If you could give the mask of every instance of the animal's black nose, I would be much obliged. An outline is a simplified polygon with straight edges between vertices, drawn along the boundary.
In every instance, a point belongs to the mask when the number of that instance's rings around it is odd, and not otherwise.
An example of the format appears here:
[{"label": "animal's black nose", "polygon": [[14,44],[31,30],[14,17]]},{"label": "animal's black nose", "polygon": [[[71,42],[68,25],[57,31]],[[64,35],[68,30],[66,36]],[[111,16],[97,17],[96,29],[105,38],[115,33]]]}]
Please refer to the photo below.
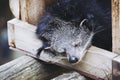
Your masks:
[{"label": "animal's black nose", "polygon": [[74,63],[78,62],[78,58],[71,56],[73,57],[69,57],[69,61],[70,63]]}]

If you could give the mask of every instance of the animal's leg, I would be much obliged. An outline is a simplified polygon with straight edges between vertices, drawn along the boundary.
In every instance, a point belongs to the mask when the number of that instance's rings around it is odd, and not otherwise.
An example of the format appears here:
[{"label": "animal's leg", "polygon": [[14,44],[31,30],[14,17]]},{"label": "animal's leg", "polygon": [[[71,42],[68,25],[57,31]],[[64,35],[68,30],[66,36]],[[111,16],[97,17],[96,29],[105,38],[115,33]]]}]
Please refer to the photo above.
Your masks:
[{"label": "animal's leg", "polygon": [[39,58],[40,54],[42,51],[43,50],[51,45],[48,44],[48,42],[43,42],[43,43],[42,47],[39,48],[36,56]]}]

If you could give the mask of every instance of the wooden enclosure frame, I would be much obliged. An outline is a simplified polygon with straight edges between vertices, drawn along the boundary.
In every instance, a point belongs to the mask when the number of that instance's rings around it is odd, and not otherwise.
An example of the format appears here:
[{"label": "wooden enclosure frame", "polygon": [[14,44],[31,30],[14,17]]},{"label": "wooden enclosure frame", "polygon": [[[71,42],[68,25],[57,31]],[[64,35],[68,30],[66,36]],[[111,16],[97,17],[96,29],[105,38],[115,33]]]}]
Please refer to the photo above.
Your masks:
[{"label": "wooden enclosure frame", "polygon": [[[90,48],[85,56],[81,62],[77,64],[73,65],[72,65],[65,60],[66,59],[56,57],[49,53],[42,52],[39,58],[40,60],[54,64],[67,68],[74,70],[88,77],[98,80],[98,79],[103,80],[101,79],[110,80],[108,79],[114,80],[118,80],[118,79],[120,76],[120,67],[119,69],[120,61],[120,22],[120,0],[111,0],[112,4],[112,41],[113,45],[112,50],[113,48],[113,52],[110,52],[93,46],[91,47]],[[26,54],[36,58],[36,54],[37,50],[40,46],[41,45],[41,41],[37,39],[36,35],[35,34],[36,26],[38,22],[38,17],[37,19],[35,18],[43,14],[44,14],[45,2],[46,0],[45,1],[41,0],[37,2],[34,2],[35,1],[33,0],[29,0],[27,3],[26,0],[10,0],[10,6],[12,10],[12,11],[16,18],[9,21],[8,22],[8,32],[9,44],[12,49],[21,51]],[[40,11],[41,11],[40,13],[36,12],[37,13],[32,13],[29,15],[27,14],[29,9],[29,12],[33,12],[30,8],[34,6],[35,9],[38,9],[38,7],[41,6]],[[41,4],[35,6],[36,3],[40,3],[43,5],[39,5]],[[30,5],[29,6],[29,2],[34,3]],[[18,6],[16,8],[15,6],[17,2]],[[35,22],[32,20],[35,19]],[[38,11],[40,10],[36,10]],[[111,77],[112,75],[112,79]],[[37,15],[34,15],[35,14]]]}]

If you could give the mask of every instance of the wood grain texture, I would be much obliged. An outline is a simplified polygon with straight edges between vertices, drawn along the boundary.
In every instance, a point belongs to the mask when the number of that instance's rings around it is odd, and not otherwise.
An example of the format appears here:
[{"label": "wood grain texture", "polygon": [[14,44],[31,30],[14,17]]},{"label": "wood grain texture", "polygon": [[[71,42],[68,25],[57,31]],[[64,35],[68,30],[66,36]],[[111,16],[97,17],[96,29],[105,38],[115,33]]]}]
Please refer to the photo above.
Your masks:
[{"label": "wood grain texture", "polygon": [[[87,53],[81,62],[77,64],[73,65],[68,62],[67,59],[57,56],[55,56],[49,53],[43,52],[41,54],[39,58],[40,59],[46,62],[52,63],[66,68],[70,68],[79,72],[83,73],[83,74],[95,79],[96,78],[103,78],[101,79],[108,77],[108,75],[111,75],[112,71],[112,59],[118,55],[116,54],[102,49],[92,46],[88,51]],[[25,22],[23,22],[17,19],[12,19],[14,20],[8,21],[8,27],[14,27],[14,32],[11,34],[13,34],[15,35],[14,38],[16,49],[19,49],[25,52],[27,52],[27,54],[32,56],[36,57],[36,54],[38,49],[41,45],[41,41],[36,37],[35,33],[36,27],[32,25]],[[9,43],[12,43],[10,42],[11,40],[9,39]],[[9,32],[8,34],[8,36],[10,33]],[[13,35],[10,35],[9,37],[11,36]],[[12,32],[10,31],[8,30],[10,32]]]},{"label": "wood grain texture", "polygon": [[45,8],[50,6],[52,4],[58,0],[9,0],[9,2],[10,8],[12,12],[15,17],[21,20],[29,23],[34,25],[38,25],[39,22],[43,16],[45,12]]},{"label": "wood grain texture", "polygon": [[21,20],[22,20],[34,25],[37,25],[39,21],[42,17],[44,12],[45,12],[45,1],[43,0],[20,0],[20,7],[21,11],[20,15],[21,13],[20,17],[21,15]]},{"label": "wood grain texture", "polygon": [[31,57],[27,56],[23,56],[21,57],[16,59],[8,63],[1,66],[0,67],[0,80],[49,80],[63,73],[64,72],[68,72],[68,70],[66,70],[57,66],[52,65],[48,64],[46,64]]},{"label": "wood grain texture", "polygon": [[46,5],[44,0],[9,0],[9,2],[10,8],[14,16],[19,19],[23,21],[27,22],[31,24],[36,25],[38,24],[40,19],[42,18],[45,11],[45,5]]},{"label": "wood grain texture", "polygon": [[9,4],[11,11],[15,17],[19,19],[20,17],[20,5],[19,0],[9,0]]},{"label": "wood grain texture", "polygon": [[65,73],[55,78],[51,79],[52,80],[87,80],[85,77],[80,75],[79,73],[75,72],[71,72],[69,73]]},{"label": "wood grain texture", "polygon": [[112,48],[113,52],[120,54],[120,0],[112,0],[112,40],[113,46],[112,44],[113,47]]}]

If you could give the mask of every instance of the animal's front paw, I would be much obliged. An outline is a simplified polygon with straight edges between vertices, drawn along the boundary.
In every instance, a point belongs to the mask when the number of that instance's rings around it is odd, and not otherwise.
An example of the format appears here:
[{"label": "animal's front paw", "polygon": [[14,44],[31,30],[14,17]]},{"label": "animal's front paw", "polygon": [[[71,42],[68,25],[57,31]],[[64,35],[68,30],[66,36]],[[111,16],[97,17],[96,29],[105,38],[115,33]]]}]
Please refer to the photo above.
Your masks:
[{"label": "animal's front paw", "polygon": [[41,51],[45,49],[42,47],[38,49],[36,56],[38,59],[40,57],[40,53],[43,52]]},{"label": "animal's front paw", "polygon": [[50,46],[48,42],[46,41],[45,43],[44,41],[42,47],[39,48],[37,52],[36,57],[39,58],[40,57],[40,53],[45,49],[49,48],[49,46]]}]

